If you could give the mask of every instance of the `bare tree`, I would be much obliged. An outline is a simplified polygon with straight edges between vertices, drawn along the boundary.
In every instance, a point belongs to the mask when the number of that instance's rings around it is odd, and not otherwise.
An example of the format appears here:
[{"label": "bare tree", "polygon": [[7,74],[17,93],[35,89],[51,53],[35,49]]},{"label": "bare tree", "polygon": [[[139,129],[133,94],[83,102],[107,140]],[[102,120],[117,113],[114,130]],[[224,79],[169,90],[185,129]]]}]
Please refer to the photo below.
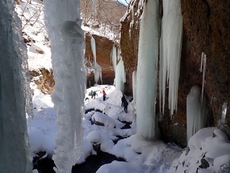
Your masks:
[{"label": "bare tree", "polygon": [[83,20],[83,24],[86,25],[90,25],[94,27],[98,27],[104,25],[110,26],[111,30],[118,33],[120,26],[120,21],[121,17],[125,14],[126,8],[127,7],[122,4],[118,2],[120,1],[108,0],[82,0],[81,3],[81,12]]}]

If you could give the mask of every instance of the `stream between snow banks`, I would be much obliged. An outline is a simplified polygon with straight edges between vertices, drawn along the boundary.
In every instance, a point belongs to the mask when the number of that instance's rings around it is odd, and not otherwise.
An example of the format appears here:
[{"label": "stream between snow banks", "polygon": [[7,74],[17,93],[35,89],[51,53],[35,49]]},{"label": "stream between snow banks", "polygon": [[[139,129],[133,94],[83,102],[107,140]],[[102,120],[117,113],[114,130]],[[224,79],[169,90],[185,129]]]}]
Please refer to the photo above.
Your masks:
[{"label": "stream between snow banks", "polygon": [[[111,154],[104,152],[100,150],[100,145],[93,145],[94,149],[96,152],[96,154],[95,155],[91,155],[88,157],[86,159],[84,163],[74,165],[72,169],[72,173],[95,173],[102,165],[110,163],[113,161],[117,160],[118,161],[126,161],[122,158],[118,158],[115,156]],[[47,153],[42,151],[35,154],[38,155],[34,157],[33,160],[33,169],[37,169],[39,173],[55,173],[54,169],[53,169],[55,166],[53,159],[52,161],[52,156],[48,155],[45,154]],[[123,128],[124,129],[126,129],[131,128],[129,122],[121,122],[125,124]],[[98,112],[102,112],[99,110],[90,109],[85,112],[87,113],[93,111]],[[119,139],[113,142],[116,143],[121,139],[123,139],[123,138],[119,136],[118,138]],[[92,124],[96,124],[92,121],[91,122]]]}]

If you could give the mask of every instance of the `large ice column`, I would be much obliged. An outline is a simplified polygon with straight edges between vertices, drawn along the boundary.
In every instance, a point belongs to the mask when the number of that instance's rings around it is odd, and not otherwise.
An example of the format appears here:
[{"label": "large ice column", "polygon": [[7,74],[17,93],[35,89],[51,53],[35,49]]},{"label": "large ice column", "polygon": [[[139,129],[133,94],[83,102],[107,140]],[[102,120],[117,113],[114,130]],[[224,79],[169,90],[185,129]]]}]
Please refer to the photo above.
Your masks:
[{"label": "large ice column", "polygon": [[136,71],[133,71],[132,76],[132,83],[133,97],[134,103],[136,103]]},{"label": "large ice column", "polygon": [[57,167],[56,173],[70,173],[72,167],[76,162],[80,156],[82,143],[82,123],[83,105],[85,85],[85,72],[83,60],[83,32],[81,28],[80,11],[79,12],[80,0],[45,0],[45,9],[46,25],[48,28],[49,37],[51,42],[52,62],[54,71],[55,83],[55,91],[52,97],[56,109],[58,128],[58,133],[56,139],[56,146],[54,157],[55,164]]},{"label": "large ice column", "polygon": [[26,122],[26,111],[30,109],[26,109],[27,103],[27,94],[29,86],[29,79],[27,75],[28,74],[27,59],[26,48],[23,42],[21,32],[21,28],[20,21],[17,15],[14,11],[13,1],[0,1],[0,172],[9,173],[32,173],[32,164],[31,159],[29,155]]},{"label": "large ice column", "polygon": [[156,91],[157,87],[158,55],[159,26],[159,4],[158,0],[150,0],[145,3],[144,11],[141,18],[140,27],[139,50],[138,55],[137,78],[137,92],[136,99],[137,121],[137,133],[142,136],[150,139],[155,137],[155,111]]},{"label": "large ice column", "polygon": [[186,107],[187,125],[187,141],[189,141],[190,137],[196,133],[200,129],[205,127],[207,123],[207,107],[206,98],[204,97],[202,101],[201,98],[201,91],[200,87],[196,86],[193,86],[187,97],[186,102]]},{"label": "large ice column", "polygon": [[111,53],[111,60],[113,67],[114,71],[116,71],[117,59],[117,49],[115,45],[113,45]]},{"label": "large ice column", "polygon": [[181,5],[180,0],[163,0],[163,12],[162,27],[161,48],[160,73],[160,78],[159,87],[160,95],[159,93],[161,104],[161,108],[164,114],[165,96],[166,83],[168,83],[169,90],[168,93],[168,105],[170,110],[170,114],[173,115],[174,110],[177,110],[178,87],[179,79],[180,67],[180,63],[182,43],[182,24]]},{"label": "large ice column", "polygon": [[103,83],[102,78],[102,70],[101,66],[97,63],[96,56],[96,42],[94,38],[92,36],[91,39],[91,47],[93,55],[94,61],[93,61],[94,77],[95,83],[98,83],[100,79],[101,83]]},{"label": "large ice column", "polygon": [[120,90],[120,91],[124,92],[124,84],[126,81],[126,75],[124,67],[124,63],[121,57],[120,60],[116,67],[115,76],[115,83],[116,89]]}]

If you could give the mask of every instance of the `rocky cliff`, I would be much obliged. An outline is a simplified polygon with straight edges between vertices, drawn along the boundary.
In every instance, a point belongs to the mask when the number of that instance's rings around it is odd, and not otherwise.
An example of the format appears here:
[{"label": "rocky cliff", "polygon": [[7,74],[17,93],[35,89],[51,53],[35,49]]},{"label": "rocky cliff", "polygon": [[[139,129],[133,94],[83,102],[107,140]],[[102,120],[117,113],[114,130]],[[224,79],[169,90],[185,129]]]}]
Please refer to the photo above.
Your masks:
[{"label": "rocky cliff", "polygon": [[[85,36],[85,57],[87,61],[86,65],[89,69],[90,68],[93,61],[93,55],[91,45],[91,38],[92,36],[95,40],[96,44],[96,56],[97,62],[102,68],[102,79],[103,83],[100,81],[99,80],[100,83],[99,84],[113,84],[114,79],[115,75],[113,68],[112,62],[110,60],[110,56],[113,45],[114,43],[115,45],[114,41],[102,36],[94,35],[96,34],[91,35],[90,33],[86,33]],[[94,76],[93,72],[87,74],[87,87],[92,86],[95,84],[94,80]]]},{"label": "rocky cliff", "polygon": [[[181,0],[183,19],[183,41],[179,87],[178,111],[174,114],[172,120],[166,110],[163,118],[159,120],[159,126],[161,131],[162,137],[165,141],[171,141],[184,146],[186,145],[186,97],[193,85],[202,85],[202,73],[199,71],[201,59],[201,53],[204,52],[207,56],[207,60],[206,73],[204,87],[205,95],[208,99],[209,113],[209,125],[214,126],[218,126],[219,119],[220,119],[222,106],[224,102],[230,103],[230,46],[230,1],[226,0],[215,0],[211,1],[207,0],[202,1],[198,0]],[[121,53],[124,60],[127,76],[126,93],[130,95],[132,88],[132,73],[135,69],[136,71],[137,63],[138,42],[140,13],[138,13],[138,0],[132,0],[128,8],[128,12],[122,21],[121,36]],[[225,131],[230,125],[230,108],[228,103],[228,108],[226,122]],[[162,5],[160,10],[162,14]],[[160,5],[163,2],[160,0]]]}]

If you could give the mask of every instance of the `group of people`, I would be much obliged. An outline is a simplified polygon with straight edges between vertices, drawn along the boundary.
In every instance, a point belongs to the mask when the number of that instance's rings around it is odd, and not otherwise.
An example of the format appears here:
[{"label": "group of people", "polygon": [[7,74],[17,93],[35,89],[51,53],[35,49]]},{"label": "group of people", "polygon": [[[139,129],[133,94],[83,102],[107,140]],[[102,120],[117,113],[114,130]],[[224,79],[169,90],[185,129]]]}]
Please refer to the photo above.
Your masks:
[{"label": "group of people", "polygon": [[[124,107],[124,110],[127,114],[128,102],[126,99],[124,93],[123,96],[121,98],[121,106]],[[95,98],[97,95],[96,91],[91,90],[90,94],[88,95],[90,95],[92,99],[96,99]],[[106,99],[106,94],[105,90],[102,91],[103,97],[103,101],[107,100]]]},{"label": "group of people", "polygon": [[90,94],[88,95],[90,95],[92,99],[96,99],[95,98],[97,94],[96,91],[91,90]]},{"label": "group of people", "polygon": [[[96,91],[91,90],[89,94],[89,97],[90,95],[92,99],[95,99],[97,95]],[[102,93],[103,95],[103,101],[107,100],[106,99],[106,93],[103,89]]]}]

